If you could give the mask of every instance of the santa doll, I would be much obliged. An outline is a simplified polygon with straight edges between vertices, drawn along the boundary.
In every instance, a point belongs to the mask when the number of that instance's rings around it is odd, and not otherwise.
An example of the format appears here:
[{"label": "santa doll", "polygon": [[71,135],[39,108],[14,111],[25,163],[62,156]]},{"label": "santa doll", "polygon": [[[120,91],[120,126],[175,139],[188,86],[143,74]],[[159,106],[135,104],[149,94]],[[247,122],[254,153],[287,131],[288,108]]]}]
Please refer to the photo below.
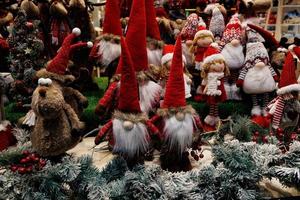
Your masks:
[{"label": "santa doll", "polygon": [[219,9],[218,7],[215,7],[212,12],[212,15],[209,26],[209,29],[213,34],[216,41],[220,41],[222,37],[225,27],[225,23],[223,15]]},{"label": "santa doll", "polygon": [[137,164],[143,164],[144,160],[144,155],[148,149],[151,134],[158,135],[158,129],[149,121],[145,112],[142,112],[139,103],[139,99],[138,90],[132,59],[124,39],[121,39],[122,52],[121,61],[122,65],[121,70],[120,91],[118,105],[114,112],[111,120],[102,127],[95,139],[95,144],[98,145],[106,136],[109,140],[109,144],[113,147],[113,152],[122,156],[126,160],[129,167],[131,167]]},{"label": "santa doll", "polygon": [[220,120],[218,112],[218,104],[227,100],[227,98],[224,86],[224,77],[228,76],[230,72],[226,64],[224,57],[220,53],[218,49],[219,48],[216,43],[212,43],[206,51],[204,55],[203,66],[201,73],[201,77],[203,78],[202,83],[202,88],[204,99],[208,103],[209,107],[209,113],[204,120],[206,124],[212,127],[216,126]]},{"label": "santa doll", "polygon": [[[288,52],[285,60],[278,87],[277,94],[278,95],[275,99],[271,101],[267,107],[268,113],[272,120],[271,121],[272,127],[275,131],[279,128],[284,129],[290,127],[297,127],[299,122],[300,104],[298,100],[300,89],[300,85],[297,81],[295,72],[296,66],[296,61],[294,57],[291,52]],[[294,49],[299,51],[299,57],[300,55],[300,47],[295,47]]]},{"label": "santa doll", "polygon": [[239,72],[243,66],[245,57],[244,55],[242,41],[242,29],[240,21],[237,17],[238,16],[233,16],[227,25],[223,35],[221,43],[222,43],[223,48],[221,52],[230,71],[230,76],[228,76],[225,80],[225,89],[227,94],[227,98],[229,99],[236,100],[241,100],[241,98],[239,88],[236,87],[236,82],[238,78],[239,74]]},{"label": "santa doll", "polygon": [[175,46],[174,57],[173,55],[169,78],[167,83],[165,95],[161,108],[157,111],[156,115],[150,120],[154,123],[157,124],[164,140],[161,150],[160,160],[162,168],[173,172],[180,171],[189,171],[192,167],[188,155],[188,149],[192,147],[193,142],[199,142],[200,134],[202,127],[199,117],[195,110],[190,105],[186,105],[183,72],[183,66],[181,42],[180,36],[178,37]]},{"label": "santa doll", "polygon": [[244,92],[251,95],[252,101],[252,105],[251,116],[266,116],[267,114],[264,109],[269,102],[269,98],[270,92],[273,92],[276,88],[275,81],[278,81],[278,77],[276,73],[270,64],[268,53],[263,43],[259,41],[258,33],[256,33],[250,30],[250,36],[248,33],[248,42],[246,45],[246,55],[245,62],[243,68],[240,73],[238,79],[236,83],[238,87],[242,87]]},{"label": "santa doll", "polygon": [[[172,59],[174,55],[174,45],[165,45],[164,48],[163,52],[163,56],[161,60],[161,69],[159,83],[163,89],[161,96],[164,97],[166,85],[167,84],[170,73],[170,71],[172,63]],[[183,76],[184,78],[185,94],[185,98],[189,98],[191,97],[191,93],[192,77],[190,73],[188,71],[186,67],[186,59],[184,55],[182,55],[182,59],[183,61],[182,65],[184,70]]]}]

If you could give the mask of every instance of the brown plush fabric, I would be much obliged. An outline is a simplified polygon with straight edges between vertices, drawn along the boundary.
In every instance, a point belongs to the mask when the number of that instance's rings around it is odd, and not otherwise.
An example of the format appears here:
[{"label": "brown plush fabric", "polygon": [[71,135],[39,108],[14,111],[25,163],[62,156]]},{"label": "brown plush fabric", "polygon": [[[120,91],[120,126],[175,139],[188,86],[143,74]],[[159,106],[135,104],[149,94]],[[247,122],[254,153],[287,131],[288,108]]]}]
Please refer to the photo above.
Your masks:
[{"label": "brown plush fabric", "polygon": [[126,113],[116,110],[113,114],[113,118],[115,118],[125,121],[130,121],[134,123],[138,123],[140,122],[145,123],[148,119],[147,115],[144,113],[130,114],[132,113]]},{"label": "brown plush fabric", "polygon": [[68,150],[74,147],[79,142],[81,138],[78,136],[71,133],[75,131],[78,132],[84,128],[84,123],[80,121],[77,115],[70,105],[65,102],[62,92],[57,86],[53,84],[49,86],[38,86],[34,92],[32,98],[32,103],[31,105],[37,117],[36,124],[30,138],[32,143],[33,148],[42,156],[56,156],[64,153]]},{"label": "brown plush fabric", "polygon": [[195,114],[196,112],[192,106],[190,105],[188,105],[184,107],[172,108],[165,108],[167,109],[161,108],[157,110],[157,114],[162,117],[166,117],[168,118],[175,115],[178,112],[183,112],[184,114],[187,113],[191,114]]}]

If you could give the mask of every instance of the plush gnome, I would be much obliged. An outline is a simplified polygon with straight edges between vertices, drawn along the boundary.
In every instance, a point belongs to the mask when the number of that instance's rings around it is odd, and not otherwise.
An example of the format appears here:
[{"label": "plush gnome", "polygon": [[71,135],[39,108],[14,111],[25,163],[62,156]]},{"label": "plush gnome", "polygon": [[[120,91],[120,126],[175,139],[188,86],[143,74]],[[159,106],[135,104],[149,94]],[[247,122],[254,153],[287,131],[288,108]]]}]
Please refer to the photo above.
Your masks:
[{"label": "plush gnome", "polygon": [[63,42],[65,37],[69,34],[70,30],[70,26],[68,20],[68,15],[67,6],[63,0],[51,0],[50,13],[51,17],[50,20],[50,24],[51,28],[50,29],[52,37],[52,41],[51,44],[53,45],[54,49],[58,49],[61,45]]},{"label": "plush gnome", "polygon": [[239,75],[238,79],[236,83],[238,87],[242,87],[245,93],[251,95],[252,99],[252,104],[251,116],[266,116],[267,114],[264,109],[269,102],[269,98],[270,92],[274,91],[276,87],[275,81],[278,81],[278,77],[276,73],[270,64],[268,52],[263,43],[259,42],[259,37],[251,31],[250,38],[248,34],[248,41],[249,41],[246,45],[246,53],[245,62],[243,67]]},{"label": "plush gnome", "polygon": [[271,117],[272,128],[276,130],[279,128],[284,129],[288,127],[297,127],[299,119],[300,108],[300,104],[298,100],[298,97],[300,89],[300,84],[297,82],[295,72],[295,60],[291,52],[288,52],[286,57],[278,87],[277,94],[278,96],[270,102],[267,108],[268,113]]},{"label": "plush gnome", "polygon": [[116,69],[121,52],[120,42],[120,38],[122,35],[122,31],[120,19],[120,10],[118,0],[107,0],[105,8],[105,12],[103,28],[103,35],[97,38],[95,43],[90,53],[89,58],[91,61],[95,61],[100,64],[101,67],[105,68],[109,67],[110,68]]},{"label": "plush gnome", "polygon": [[158,130],[149,120],[146,113],[141,111],[139,100],[138,89],[132,61],[129,50],[123,38],[121,38],[122,53],[121,58],[121,64],[122,62],[121,70],[120,93],[117,109],[114,111],[112,119],[102,127],[95,139],[95,144],[98,145],[105,136],[109,138],[110,144],[113,148],[113,152],[123,156],[130,167],[138,163],[141,164],[144,160],[144,155],[148,149],[151,134],[159,134]]},{"label": "plush gnome", "polygon": [[[162,98],[163,96],[164,98],[166,85],[167,83],[169,78],[171,66],[172,66],[172,60],[174,56],[174,45],[165,45],[163,51],[163,56],[161,60],[161,70],[159,84],[162,86],[163,90],[161,94]],[[189,98],[191,97],[191,93],[192,77],[190,73],[188,71],[186,67],[186,59],[184,55],[182,55],[182,64],[184,71],[183,76],[184,78],[185,98]]]},{"label": "plush gnome", "polygon": [[203,121],[208,125],[214,127],[220,120],[218,112],[218,104],[223,101],[227,100],[227,98],[224,86],[224,77],[229,75],[229,70],[227,66],[224,58],[220,52],[216,43],[212,43],[205,53],[203,63],[203,68],[201,72],[202,79],[202,88],[204,100],[208,103],[209,107],[209,113]]},{"label": "plush gnome", "polygon": [[66,74],[67,72],[69,61],[74,51],[79,48],[86,47],[91,48],[94,44],[91,42],[80,42],[73,44],[74,39],[79,36],[81,32],[79,28],[74,28],[70,34],[65,38],[63,43],[56,56],[46,64],[46,68],[39,70],[36,75],[39,78],[50,78],[54,84],[58,86],[63,92],[64,97],[66,102],[69,103],[76,113],[80,116],[82,112],[84,107],[86,107],[88,103],[87,98],[82,95],[79,91],[67,86],[76,79],[73,75]]},{"label": "plush gnome", "polygon": [[169,78],[167,84],[164,99],[160,109],[157,111],[156,115],[151,118],[151,121],[159,127],[161,135],[164,140],[161,150],[160,160],[162,168],[173,172],[180,171],[189,171],[192,167],[188,155],[188,148],[191,148],[193,142],[199,141],[200,133],[202,130],[202,125],[199,117],[195,110],[191,106],[186,104],[185,95],[182,60],[183,56],[182,55],[181,38],[178,37],[175,45],[175,49],[172,61]]},{"label": "plush gnome", "polygon": [[228,76],[225,80],[225,89],[227,94],[227,98],[229,99],[236,100],[241,100],[241,98],[239,88],[236,87],[236,82],[238,78],[239,74],[239,72],[243,66],[245,58],[243,50],[242,39],[242,30],[241,23],[237,16],[233,16],[230,20],[228,24],[226,26],[222,39],[223,48],[221,52],[230,71],[230,76]]},{"label": "plush gnome", "polygon": [[156,19],[156,15],[154,5],[154,0],[147,0],[145,1],[146,11],[146,27],[147,45],[147,49],[148,63],[156,66],[160,66],[160,62],[162,55],[162,53],[163,41],[161,40],[159,27]]},{"label": "plush gnome", "polygon": [[225,27],[225,23],[223,15],[219,9],[218,7],[215,7],[212,12],[212,17],[210,21],[209,28],[209,29],[213,34],[216,41],[220,41],[222,37]]}]

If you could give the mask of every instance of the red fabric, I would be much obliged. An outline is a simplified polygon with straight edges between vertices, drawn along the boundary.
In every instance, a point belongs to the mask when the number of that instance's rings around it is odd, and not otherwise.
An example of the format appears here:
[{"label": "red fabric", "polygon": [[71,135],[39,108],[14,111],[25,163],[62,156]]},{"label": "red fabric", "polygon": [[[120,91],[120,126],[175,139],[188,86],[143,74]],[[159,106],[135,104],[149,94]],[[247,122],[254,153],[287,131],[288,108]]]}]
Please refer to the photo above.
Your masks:
[{"label": "red fabric", "polygon": [[157,20],[156,19],[156,12],[154,6],[154,0],[147,0],[145,1],[146,11],[146,33],[147,37],[149,37],[157,40],[161,40],[160,35],[160,33]]},{"label": "red fabric", "polygon": [[201,130],[203,127],[202,123],[198,114],[194,114],[193,117],[194,121],[194,125],[195,127],[193,128]]},{"label": "red fabric", "polygon": [[120,0],[108,0],[106,1],[105,12],[103,28],[103,33],[106,34],[110,34],[122,36],[122,31],[120,19]]},{"label": "red fabric", "polygon": [[4,38],[0,38],[0,49],[3,51],[7,51],[9,48],[9,46],[7,42]]},{"label": "red fabric", "polygon": [[130,53],[132,57],[133,64],[136,72],[142,71],[148,69],[148,62],[146,44],[146,23],[145,0],[133,0],[132,6],[130,14],[130,18],[128,24],[128,29],[126,37],[126,40]]},{"label": "red fabric", "polygon": [[248,24],[248,26],[256,31],[265,39],[266,43],[269,43],[271,47],[272,46],[279,47],[279,43],[278,42],[270,32],[260,27],[253,24]]},{"label": "red fabric", "polygon": [[168,18],[168,14],[167,13],[163,7],[159,7],[157,8],[156,9],[156,16],[159,17],[163,17]]},{"label": "red fabric", "polygon": [[174,45],[168,44],[169,45],[164,45],[162,55],[164,55],[168,53],[173,53],[174,51]]},{"label": "red fabric", "polygon": [[[227,100],[227,97],[224,85],[224,80],[223,78],[219,81],[221,81],[221,84],[218,86],[218,90],[221,90],[221,95],[219,96],[213,96],[203,95],[203,99],[210,105],[214,105]],[[204,88],[202,88],[204,91],[205,86],[201,86]]]},{"label": "red fabric", "polygon": [[70,46],[70,53],[73,54],[74,52],[75,51],[80,48],[83,47],[87,47],[87,42],[80,42],[75,44],[74,44]]},{"label": "red fabric", "polygon": [[72,41],[76,38],[76,34],[72,33],[65,38],[63,43],[58,53],[51,61],[47,66],[47,71],[63,75],[65,74],[66,68],[67,68],[70,56],[70,49]]},{"label": "red fabric", "polygon": [[6,130],[2,130],[0,133],[0,151],[1,151],[7,148],[12,145],[16,144],[16,140],[12,132],[11,126],[9,124],[6,128]]},{"label": "red fabric", "polygon": [[68,23],[67,19],[59,19],[53,18],[51,24],[51,32],[52,36],[58,38],[58,46],[63,43],[64,40],[70,32],[70,27]]},{"label": "red fabric", "polygon": [[93,61],[99,58],[101,56],[99,55],[98,54],[99,45],[98,47],[99,41],[95,41],[89,55],[89,60],[92,61]]},{"label": "red fabric", "polygon": [[145,123],[151,135],[155,135],[159,136],[160,139],[163,139],[161,136],[159,129],[149,120],[147,121],[145,122],[147,123]]},{"label": "red fabric", "polygon": [[239,78],[236,82],[236,86],[238,87],[242,87],[244,82],[244,80],[240,79]]},{"label": "red fabric", "polygon": [[105,124],[99,131],[97,136],[95,138],[94,142],[96,145],[100,144],[104,137],[110,132],[112,132],[112,126],[113,124],[111,119],[110,121]]},{"label": "red fabric", "polygon": [[293,50],[297,57],[300,59],[300,47],[297,47],[293,48]]},{"label": "red fabric", "polygon": [[118,98],[118,93],[117,95],[118,87],[118,82],[116,81],[110,84],[108,88],[105,92],[103,97],[99,100],[98,105],[101,105],[103,107],[111,107],[108,105],[111,105],[114,100],[115,102]]},{"label": "red fabric", "polygon": [[140,113],[141,111],[139,101],[138,86],[134,70],[133,65],[129,51],[124,39],[125,38],[121,38],[122,58],[122,68],[120,88],[120,92],[118,105],[118,109],[122,111],[123,112],[136,113]]},{"label": "red fabric", "polygon": [[186,106],[185,91],[183,74],[182,55],[182,50],[181,37],[179,34],[176,41],[174,55],[172,59],[172,64],[170,70],[170,72],[165,91],[165,95],[162,107],[165,108],[177,107],[181,107]]},{"label": "red fabric", "polygon": [[202,62],[204,58],[204,54],[208,47],[197,47],[196,51],[194,55],[195,57],[195,61],[198,62]]},{"label": "red fabric", "polygon": [[212,55],[220,53],[219,52],[219,50],[211,45],[208,47],[207,48],[204,54],[204,60],[207,56],[208,57]]},{"label": "red fabric", "polygon": [[283,67],[279,84],[279,88],[281,88],[289,85],[296,84],[297,84],[297,80],[295,72],[295,64],[293,56],[291,52],[288,52],[288,53],[285,60]]}]

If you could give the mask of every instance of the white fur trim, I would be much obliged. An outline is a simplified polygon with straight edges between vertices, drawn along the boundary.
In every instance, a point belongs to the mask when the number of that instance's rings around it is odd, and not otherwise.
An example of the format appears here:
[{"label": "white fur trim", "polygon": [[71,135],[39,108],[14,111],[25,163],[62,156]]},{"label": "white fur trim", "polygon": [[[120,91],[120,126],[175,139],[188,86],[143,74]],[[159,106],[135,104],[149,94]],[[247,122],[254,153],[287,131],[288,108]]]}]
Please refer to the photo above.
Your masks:
[{"label": "white fur trim", "polygon": [[213,33],[211,31],[207,30],[202,30],[198,31],[195,35],[194,38],[197,38],[201,35],[207,35],[212,37],[213,38],[214,38]]},{"label": "white fur trim", "polygon": [[199,22],[198,25],[198,26],[202,26],[206,28],[206,24],[202,21],[203,22]]},{"label": "white fur trim", "polygon": [[216,119],[217,117],[211,115],[207,115],[204,120],[205,123],[211,126],[217,125],[216,124],[217,119],[216,121]]},{"label": "white fur trim", "polygon": [[[165,54],[163,57],[162,55],[161,61],[161,65],[163,65],[169,61],[172,60],[173,56],[173,53],[169,53]],[[185,64],[186,64],[186,59],[184,55],[182,55],[182,59]]]},{"label": "white fur trim", "polygon": [[93,47],[93,43],[90,41],[87,42],[87,47],[90,48],[92,48]]},{"label": "white fur trim", "polygon": [[288,93],[292,91],[300,91],[300,84],[294,84],[290,85],[280,88],[277,90],[277,94],[280,95]]},{"label": "white fur trim", "polygon": [[77,36],[79,36],[81,34],[81,30],[80,29],[76,27],[76,28],[73,29],[72,32],[74,34]]},{"label": "white fur trim", "polygon": [[261,112],[262,112],[261,108],[258,106],[254,106],[251,111],[251,115],[254,116],[252,115],[261,116]]},{"label": "white fur trim", "polygon": [[214,54],[205,58],[203,61],[203,65],[204,65],[215,60],[221,60],[221,59],[225,61],[225,59],[222,54],[218,53],[219,54]]},{"label": "white fur trim", "polygon": [[155,111],[155,107],[158,103],[156,102],[158,101],[161,94],[162,88],[160,85],[152,81],[148,81],[141,84],[139,82],[139,89],[140,105],[142,112],[144,112],[148,114],[151,111]]},{"label": "white fur trim", "polygon": [[0,131],[6,131],[7,127],[10,125],[10,122],[6,120],[4,122],[3,120],[0,124]]},{"label": "white fur trim", "polygon": [[289,45],[288,49],[289,51],[293,51],[294,47],[296,47],[296,45],[294,44],[290,45]]}]

